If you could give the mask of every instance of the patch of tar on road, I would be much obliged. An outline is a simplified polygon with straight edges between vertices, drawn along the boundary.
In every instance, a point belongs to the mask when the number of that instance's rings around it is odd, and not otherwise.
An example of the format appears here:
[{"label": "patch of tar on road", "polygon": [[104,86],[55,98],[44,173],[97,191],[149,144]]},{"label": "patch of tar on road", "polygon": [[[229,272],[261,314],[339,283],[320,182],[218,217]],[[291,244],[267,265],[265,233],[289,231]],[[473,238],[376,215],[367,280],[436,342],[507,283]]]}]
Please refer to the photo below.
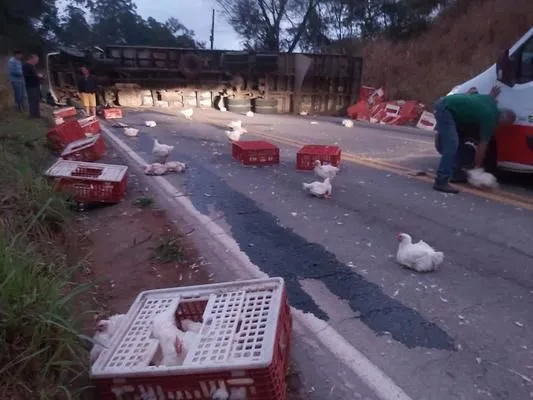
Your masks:
[{"label": "patch of tar on road", "polygon": [[[322,311],[302,288],[299,282],[302,279],[316,279],[322,281],[331,292],[348,303],[353,311],[359,315],[359,320],[377,334],[389,331],[392,338],[409,348],[421,347],[452,351],[456,350],[453,339],[436,324],[425,319],[421,314],[385,294],[379,286],[369,281],[338,260],[336,256],[318,244],[308,242],[291,230],[280,226],[275,216],[263,210],[251,199],[233,189],[221,178],[203,166],[191,156],[187,157],[181,156],[181,161],[186,161],[191,167],[185,176],[189,196],[196,209],[207,216],[212,215],[214,209],[223,214],[225,222],[231,227],[232,236],[254,264],[269,275],[283,277],[286,283],[291,304],[305,312],[309,312],[324,320],[328,320],[328,315]],[[149,154],[154,143],[147,135],[140,135],[138,144],[140,149]],[[212,193],[208,198],[204,193]]]},{"label": "patch of tar on road", "polygon": [[[209,208],[213,206],[224,214],[225,220],[231,227],[233,237],[252,262],[268,275],[284,277],[287,286],[291,304],[326,321],[329,317],[316,305],[312,299],[300,286],[299,279],[320,279],[331,292],[348,302],[353,311],[360,313],[360,320],[376,333],[390,332],[392,337],[409,348],[422,347],[446,350],[455,350],[453,339],[437,325],[424,319],[419,313],[385,294],[379,286],[367,280],[342,263],[331,253],[318,244],[309,242],[289,229],[280,226],[273,215],[259,208],[254,201],[227,186],[220,178],[200,166],[195,166],[188,177],[187,185],[191,200],[196,208],[205,215],[209,214]],[[209,198],[203,194],[207,191],[216,195]]]}]

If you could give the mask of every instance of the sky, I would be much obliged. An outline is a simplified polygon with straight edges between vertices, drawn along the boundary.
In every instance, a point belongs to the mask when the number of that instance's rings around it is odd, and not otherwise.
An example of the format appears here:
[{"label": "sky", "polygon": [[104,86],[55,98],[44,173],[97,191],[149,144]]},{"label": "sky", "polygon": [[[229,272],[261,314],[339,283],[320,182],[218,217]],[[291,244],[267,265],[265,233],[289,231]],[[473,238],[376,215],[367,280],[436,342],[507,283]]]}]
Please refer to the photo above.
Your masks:
[{"label": "sky", "polygon": [[[135,0],[137,7],[137,11],[142,17],[146,18],[150,16],[161,22],[165,21],[171,17],[175,17],[184,25],[195,32],[197,40],[204,42],[209,46],[209,42],[211,23],[212,9],[217,7],[215,0]],[[214,48],[219,49],[236,50],[240,48],[240,40],[231,27],[226,23],[224,18],[218,11],[215,15],[215,23]]]}]

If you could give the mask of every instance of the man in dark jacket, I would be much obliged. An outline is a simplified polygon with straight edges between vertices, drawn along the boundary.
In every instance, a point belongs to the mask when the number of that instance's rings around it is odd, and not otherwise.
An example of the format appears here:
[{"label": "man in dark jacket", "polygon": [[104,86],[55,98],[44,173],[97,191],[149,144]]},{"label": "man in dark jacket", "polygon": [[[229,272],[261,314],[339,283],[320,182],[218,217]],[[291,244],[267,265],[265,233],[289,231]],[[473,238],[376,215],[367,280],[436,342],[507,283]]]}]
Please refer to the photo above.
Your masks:
[{"label": "man in dark jacket", "polygon": [[41,94],[40,89],[42,74],[38,73],[35,66],[39,63],[39,57],[33,53],[29,58],[23,66],[23,71],[26,90],[28,102],[29,112],[31,118],[40,118],[40,106]]},{"label": "man in dark jacket", "polygon": [[511,110],[503,109],[498,109],[496,99],[500,89],[495,86],[489,95],[483,95],[472,92],[465,94],[448,95],[438,100],[434,107],[434,111],[437,124],[437,144],[441,157],[434,186],[435,190],[447,193],[458,193],[459,191],[448,183],[467,181],[461,169],[460,160],[459,135],[457,127],[476,126],[479,130],[480,140],[475,153],[475,167],[480,168],[483,164],[488,145],[494,135],[498,125],[512,125],[517,117]]},{"label": "man in dark jacket", "polygon": [[97,85],[94,76],[90,74],[89,70],[85,67],[81,67],[81,71],[82,75],[78,83],[78,89],[80,98],[84,108],[87,115],[96,115],[96,99]]}]

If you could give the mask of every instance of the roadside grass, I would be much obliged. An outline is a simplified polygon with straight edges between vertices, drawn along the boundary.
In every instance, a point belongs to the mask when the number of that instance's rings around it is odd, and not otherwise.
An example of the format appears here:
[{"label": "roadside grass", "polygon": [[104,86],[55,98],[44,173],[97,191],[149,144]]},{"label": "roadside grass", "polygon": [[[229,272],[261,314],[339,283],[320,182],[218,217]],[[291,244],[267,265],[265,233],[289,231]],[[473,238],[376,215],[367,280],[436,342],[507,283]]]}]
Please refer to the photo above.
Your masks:
[{"label": "roadside grass", "polygon": [[77,335],[79,322],[73,315],[81,315],[76,298],[89,287],[72,284],[72,277],[77,269],[77,265],[68,265],[66,253],[69,239],[70,204],[68,199],[55,192],[42,173],[52,159],[45,146],[46,121],[29,121],[26,116],[4,109],[0,115],[0,398],[17,400],[28,399],[77,399],[81,393],[79,382],[89,367],[87,351]]}]

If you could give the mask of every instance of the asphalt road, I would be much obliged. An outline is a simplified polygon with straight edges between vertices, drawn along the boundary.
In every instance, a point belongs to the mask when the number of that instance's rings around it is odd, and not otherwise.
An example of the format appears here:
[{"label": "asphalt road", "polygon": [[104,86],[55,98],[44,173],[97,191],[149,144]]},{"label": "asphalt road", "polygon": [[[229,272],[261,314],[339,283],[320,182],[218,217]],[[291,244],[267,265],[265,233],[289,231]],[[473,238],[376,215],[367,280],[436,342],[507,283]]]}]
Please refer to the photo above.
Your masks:
[{"label": "asphalt road", "polygon": [[[436,158],[430,133],[405,130],[394,131],[361,126],[348,129],[326,119],[310,124],[311,118],[260,116],[249,118],[212,111],[197,111],[192,121],[153,110],[126,111],[124,122],[141,130],[138,138],[121,138],[144,159],[150,161],[153,138],[177,146],[170,159],[188,162],[189,168],[185,175],[168,175],[168,180],[187,194],[196,208],[217,221],[237,242],[253,263],[270,275],[283,277],[287,283],[291,305],[326,321],[397,383],[413,399],[429,400],[468,399],[533,399],[533,214],[527,206],[533,192],[527,187],[508,188],[525,206],[494,197],[464,192],[457,196],[434,193],[429,182],[411,176],[405,171],[435,168]],[[341,172],[335,180],[331,200],[309,198],[301,189],[301,182],[314,180],[313,172],[297,172],[294,166],[297,144],[339,144],[354,162],[343,161]],[[278,136],[282,163],[271,167],[244,167],[232,160],[230,147],[220,126],[232,119],[243,119],[243,125],[253,133],[241,140]],[[446,261],[439,272],[420,275],[401,268],[394,263],[397,232],[407,232],[444,252]],[[387,168],[355,162],[357,157],[381,161]],[[156,120],[156,128],[143,127],[146,120]],[[330,393],[329,398],[345,398]]]}]

